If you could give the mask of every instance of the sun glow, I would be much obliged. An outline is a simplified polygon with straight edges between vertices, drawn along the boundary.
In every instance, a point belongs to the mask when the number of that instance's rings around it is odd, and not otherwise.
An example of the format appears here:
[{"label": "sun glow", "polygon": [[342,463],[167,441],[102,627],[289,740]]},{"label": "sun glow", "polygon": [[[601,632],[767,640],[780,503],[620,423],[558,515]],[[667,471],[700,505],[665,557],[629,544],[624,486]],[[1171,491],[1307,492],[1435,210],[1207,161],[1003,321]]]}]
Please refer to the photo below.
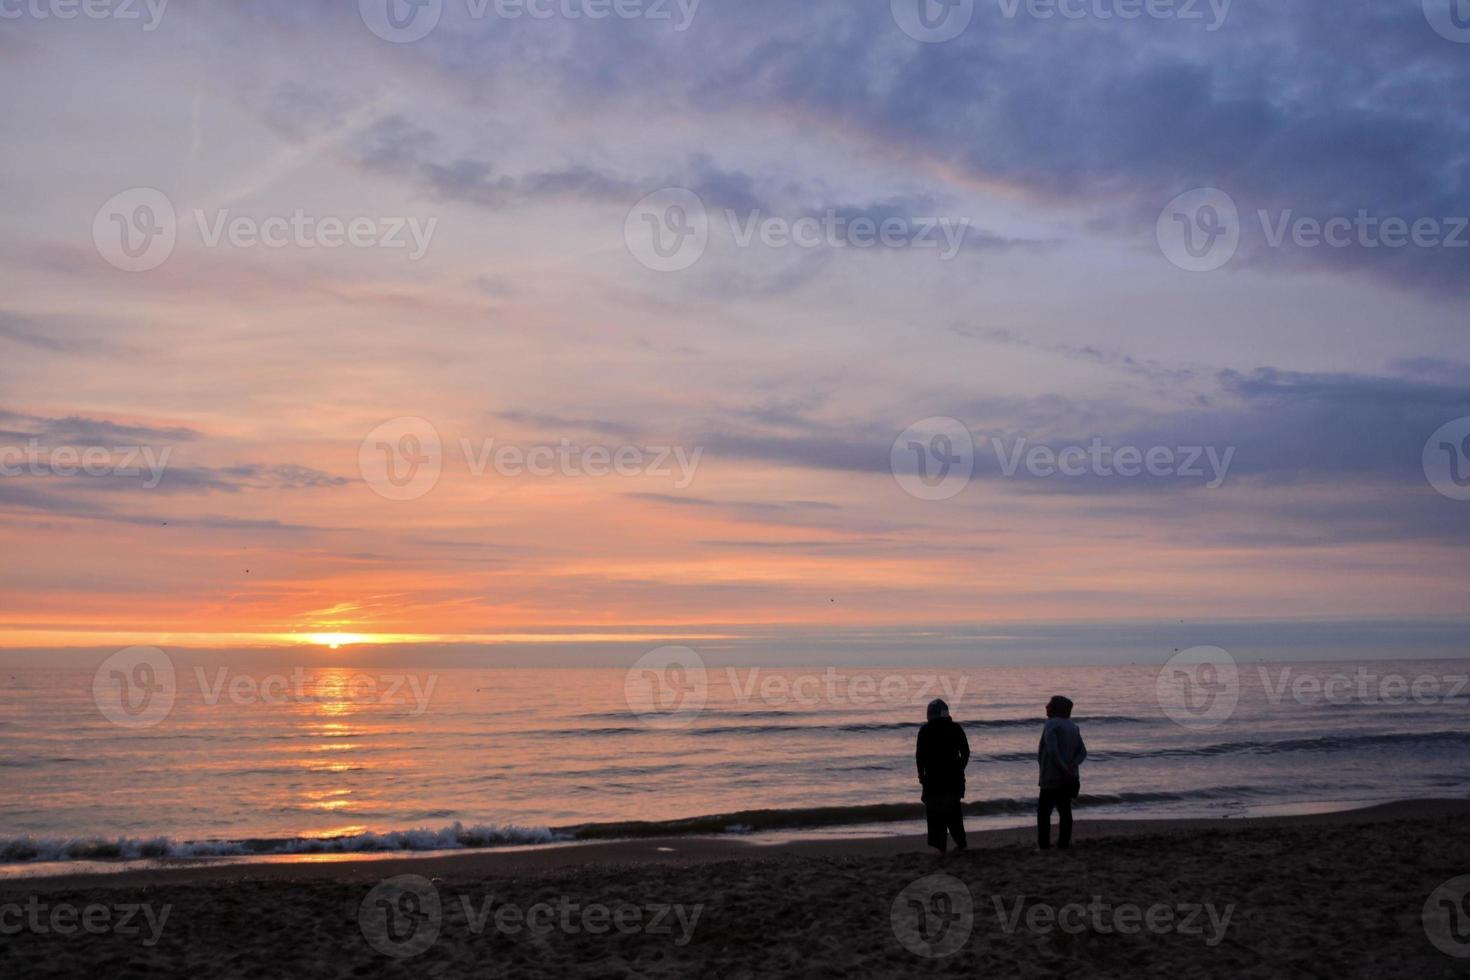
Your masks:
[{"label": "sun glow", "polygon": [[314,633],[305,635],[306,640],[314,645],[326,646],[334,650],[346,645],[350,645],[373,641],[373,637],[364,634],[348,633]]}]

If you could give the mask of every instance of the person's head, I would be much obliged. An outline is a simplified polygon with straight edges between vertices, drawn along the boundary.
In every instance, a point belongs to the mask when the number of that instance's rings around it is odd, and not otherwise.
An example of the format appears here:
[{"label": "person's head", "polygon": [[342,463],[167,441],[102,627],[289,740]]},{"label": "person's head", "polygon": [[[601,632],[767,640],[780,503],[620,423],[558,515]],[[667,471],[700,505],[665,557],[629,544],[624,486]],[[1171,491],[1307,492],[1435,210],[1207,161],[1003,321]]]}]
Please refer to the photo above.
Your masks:
[{"label": "person's head", "polygon": [[1046,706],[1046,714],[1048,718],[1071,718],[1074,705],[1071,700],[1063,696],[1058,695],[1052,697]]},{"label": "person's head", "polygon": [[935,699],[928,704],[927,711],[927,719],[932,722],[942,718],[946,719],[950,717],[949,709],[947,703],[941,699]]}]

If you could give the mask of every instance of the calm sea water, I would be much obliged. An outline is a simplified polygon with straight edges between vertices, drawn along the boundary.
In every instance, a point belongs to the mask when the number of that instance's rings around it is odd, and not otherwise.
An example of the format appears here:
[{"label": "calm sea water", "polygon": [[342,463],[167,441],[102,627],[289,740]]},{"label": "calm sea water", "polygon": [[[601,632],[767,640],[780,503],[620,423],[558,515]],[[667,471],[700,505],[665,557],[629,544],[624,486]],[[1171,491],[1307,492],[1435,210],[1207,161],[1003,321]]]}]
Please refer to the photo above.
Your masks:
[{"label": "calm sea water", "polygon": [[[0,861],[111,854],[84,842],[107,841],[122,855],[295,848],[297,839],[402,832],[391,844],[415,848],[540,841],[572,832],[622,834],[631,828],[588,826],[738,813],[688,830],[818,828],[912,819],[917,790],[911,750],[928,699],[945,695],[972,744],[968,798],[978,813],[1019,819],[1034,796],[1041,707],[1053,692],[1072,695],[1091,755],[1084,769],[1085,800],[1099,812],[1162,815],[1228,815],[1267,808],[1467,794],[1470,783],[1470,661],[1241,665],[1238,706],[1227,718],[1171,719],[1158,695],[1159,667],[792,670],[710,668],[704,710],[688,716],[640,718],[624,671],[583,669],[394,671],[344,668],[273,672],[181,668],[168,715],[110,720],[98,705],[98,679],[91,670],[16,669],[0,675]],[[334,846],[372,849],[384,841],[359,837]]]}]

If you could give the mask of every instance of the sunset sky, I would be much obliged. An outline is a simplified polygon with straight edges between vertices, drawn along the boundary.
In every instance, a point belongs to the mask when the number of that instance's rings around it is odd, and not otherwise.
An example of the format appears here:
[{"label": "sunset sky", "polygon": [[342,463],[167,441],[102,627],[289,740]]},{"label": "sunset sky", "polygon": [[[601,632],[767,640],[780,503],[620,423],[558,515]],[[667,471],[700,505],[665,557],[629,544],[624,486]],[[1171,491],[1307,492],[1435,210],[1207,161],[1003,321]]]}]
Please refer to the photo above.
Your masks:
[{"label": "sunset sky", "polygon": [[[1470,503],[1436,491],[1425,472],[1426,441],[1470,410],[1470,247],[1274,244],[1271,227],[1299,216],[1434,219],[1451,239],[1470,202],[1470,46],[1438,33],[1419,0],[1345,4],[1238,0],[1215,30],[1200,20],[1013,17],[983,0],[960,36],[934,44],[909,37],[887,3],[708,0],[665,18],[475,17],[476,4],[450,0],[426,37],[400,43],[375,35],[357,2],[172,2],[150,31],[142,20],[0,17],[0,181],[0,464],[0,648],[396,642],[592,649],[600,644],[745,643],[767,655],[832,641],[962,651],[1000,637],[1061,637],[1081,648],[1090,629],[1175,646],[1163,623],[1236,623],[1270,645],[1268,624],[1325,624],[1321,636],[1370,638],[1378,653],[1464,648]],[[993,447],[1023,445],[1234,450],[1218,487],[1206,477],[1008,474]],[[476,453],[493,446],[677,447],[694,468],[628,475],[477,473]],[[948,500],[921,500],[894,477],[894,441],[913,424],[936,417],[960,420],[976,444],[973,478]],[[1158,233],[1171,200],[1195,188],[1219,188],[1240,208],[1239,253],[1214,272],[1179,268]],[[708,251],[687,270],[649,269],[637,241],[639,201],[668,187],[690,190],[709,211]],[[176,212],[177,244],[157,268],[126,272],[104,255],[108,202],[139,187],[159,191]],[[210,243],[217,221],[295,216],[404,227],[405,248]],[[425,419],[442,441],[440,479],[415,499],[390,499],[363,468],[384,422]],[[740,242],[751,216],[787,220],[831,214],[906,227],[903,241],[871,248]],[[70,472],[57,448],[138,450],[138,474]],[[966,232],[956,255],[914,240],[928,221]]]}]

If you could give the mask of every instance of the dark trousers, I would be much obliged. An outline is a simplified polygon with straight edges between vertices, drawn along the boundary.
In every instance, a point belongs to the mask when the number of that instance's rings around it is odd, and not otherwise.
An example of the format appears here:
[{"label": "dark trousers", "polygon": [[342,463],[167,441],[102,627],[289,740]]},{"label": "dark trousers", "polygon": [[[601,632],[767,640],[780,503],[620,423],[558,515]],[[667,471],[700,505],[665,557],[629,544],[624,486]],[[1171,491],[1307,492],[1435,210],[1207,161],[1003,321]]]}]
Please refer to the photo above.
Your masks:
[{"label": "dark trousers", "polygon": [[967,846],[966,834],[964,830],[961,801],[958,797],[936,797],[925,800],[925,806],[928,831],[928,844],[943,853],[947,850],[947,837],[952,835],[958,848],[963,849]]},{"label": "dark trousers", "polygon": [[1038,844],[1043,850],[1050,847],[1050,822],[1053,809],[1057,811],[1059,819],[1058,847],[1064,849],[1070,847],[1073,825],[1072,808],[1072,796],[1070,788],[1041,788],[1039,797],[1037,815]]}]

